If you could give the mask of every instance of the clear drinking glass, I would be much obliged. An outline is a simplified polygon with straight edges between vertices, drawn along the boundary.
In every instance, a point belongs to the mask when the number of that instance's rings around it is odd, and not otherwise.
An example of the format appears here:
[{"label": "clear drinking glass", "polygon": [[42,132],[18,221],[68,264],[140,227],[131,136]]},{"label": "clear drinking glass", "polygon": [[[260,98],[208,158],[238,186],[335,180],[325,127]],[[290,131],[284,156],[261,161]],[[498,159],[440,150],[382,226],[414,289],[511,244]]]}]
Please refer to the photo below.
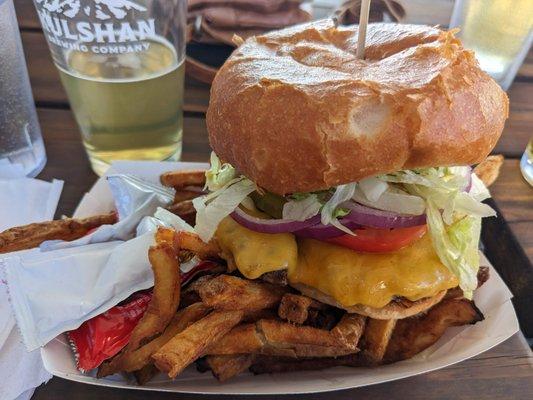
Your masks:
[{"label": "clear drinking glass", "polygon": [[111,161],[128,159],[145,160],[178,160],[181,155],[183,117],[182,113],[187,0],[34,0],[35,5],[56,66],[82,134],[82,138],[94,171],[99,174],[103,173]]},{"label": "clear drinking glass", "polygon": [[524,153],[521,159],[520,164],[521,171],[523,176],[530,185],[533,186],[533,137],[531,137]]},{"label": "clear drinking glass", "polygon": [[466,48],[474,50],[481,67],[488,73],[501,85],[504,90],[508,89],[528,52],[533,40],[533,0],[456,0],[450,24],[451,27],[457,27],[462,30],[458,34]]},{"label": "clear drinking glass", "polygon": [[14,164],[22,168],[27,176],[36,176],[42,169],[46,162],[46,156],[29,80],[14,8],[12,0],[0,0],[0,166],[8,164]]}]

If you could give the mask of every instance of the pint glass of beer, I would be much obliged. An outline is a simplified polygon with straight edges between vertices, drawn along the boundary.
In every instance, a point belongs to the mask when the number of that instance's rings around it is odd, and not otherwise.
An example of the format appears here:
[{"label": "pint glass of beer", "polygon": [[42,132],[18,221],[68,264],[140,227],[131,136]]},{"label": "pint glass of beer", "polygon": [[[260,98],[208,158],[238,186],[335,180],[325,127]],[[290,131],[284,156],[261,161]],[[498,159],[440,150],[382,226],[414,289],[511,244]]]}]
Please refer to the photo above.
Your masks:
[{"label": "pint glass of beer", "polygon": [[505,91],[509,88],[518,70],[526,56],[533,41],[533,0],[456,0],[451,20],[450,27],[457,27],[461,29],[458,35],[461,39],[465,47],[474,50],[481,67],[495,79]]},{"label": "pint glass of beer", "polygon": [[82,135],[82,139],[94,171],[101,175],[112,160],[176,160],[180,158],[183,120],[182,113],[187,0],[33,0],[54,60]]}]

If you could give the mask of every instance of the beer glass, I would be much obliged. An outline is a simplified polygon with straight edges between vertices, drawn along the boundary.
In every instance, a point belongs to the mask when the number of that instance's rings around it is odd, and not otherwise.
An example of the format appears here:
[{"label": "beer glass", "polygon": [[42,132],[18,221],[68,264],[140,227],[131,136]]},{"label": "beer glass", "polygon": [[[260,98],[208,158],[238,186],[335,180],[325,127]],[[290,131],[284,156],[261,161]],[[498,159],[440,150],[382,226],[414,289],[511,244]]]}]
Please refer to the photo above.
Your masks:
[{"label": "beer glass", "polygon": [[533,137],[531,137],[521,159],[520,164],[521,171],[524,178],[532,187],[533,185]]},{"label": "beer glass", "polygon": [[456,0],[450,25],[461,29],[458,35],[461,39],[466,48],[474,50],[481,67],[495,79],[505,91],[509,88],[533,41],[533,0]]},{"label": "beer glass", "polygon": [[187,0],[34,0],[38,15],[77,122],[81,130],[83,142],[93,169],[98,174],[102,174],[112,160],[176,160],[180,158],[183,120],[182,110],[184,77],[185,35]]}]

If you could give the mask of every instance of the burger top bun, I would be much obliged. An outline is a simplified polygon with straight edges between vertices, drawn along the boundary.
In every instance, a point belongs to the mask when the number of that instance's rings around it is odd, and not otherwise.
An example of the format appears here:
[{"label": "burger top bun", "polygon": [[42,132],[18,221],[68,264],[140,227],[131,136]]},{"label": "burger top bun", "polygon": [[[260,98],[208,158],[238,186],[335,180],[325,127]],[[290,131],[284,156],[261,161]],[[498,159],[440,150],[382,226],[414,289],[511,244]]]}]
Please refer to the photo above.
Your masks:
[{"label": "burger top bun", "polygon": [[219,71],[212,85],[207,121],[211,146],[221,159],[230,163],[260,186],[278,194],[313,191],[359,180],[368,176],[421,167],[473,164],[482,161],[495,145],[502,131],[508,112],[508,98],[496,82],[480,69],[472,52],[464,49],[452,30],[447,32],[427,26],[374,23],[368,26],[365,60],[356,59],[358,27],[354,26],[336,28],[330,20],[323,20],[250,38],[236,50]]}]

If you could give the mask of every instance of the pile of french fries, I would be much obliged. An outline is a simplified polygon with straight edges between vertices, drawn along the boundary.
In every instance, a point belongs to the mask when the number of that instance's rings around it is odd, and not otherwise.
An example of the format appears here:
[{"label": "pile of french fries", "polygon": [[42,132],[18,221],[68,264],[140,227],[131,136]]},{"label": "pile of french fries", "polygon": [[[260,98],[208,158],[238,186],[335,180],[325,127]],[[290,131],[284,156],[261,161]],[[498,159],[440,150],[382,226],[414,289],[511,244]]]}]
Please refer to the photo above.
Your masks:
[{"label": "pile of french fries", "polygon": [[[139,384],[144,384],[161,370],[173,379],[194,363],[199,371],[210,371],[220,381],[225,381],[247,370],[255,374],[320,369],[337,366],[376,366],[410,358],[435,343],[448,327],[469,324],[482,320],[483,316],[472,301],[465,299],[459,289],[449,290],[444,299],[426,312],[410,318],[382,320],[348,313],[300,294],[288,286],[283,273],[270,273],[257,280],[249,280],[226,268],[216,242],[205,243],[195,234],[160,227],[156,234],[156,244],[149,249],[149,258],[154,274],[153,296],[147,310],[133,331],[128,344],[119,354],[107,360],[99,367],[97,377],[103,377],[119,372],[132,373]],[[0,233],[0,253],[38,246],[42,241],[53,239],[73,240],[101,225],[117,222],[115,213],[83,219],[66,219],[16,228]],[[161,182],[176,189],[175,202],[167,208],[189,222],[194,223],[195,213],[191,200],[203,194],[204,171],[178,171],[162,174]],[[180,263],[192,255],[204,260],[214,260],[221,265],[181,287]],[[494,156],[475,170],[479,177],[490,185],[498,174],[503,158]],[[488,269],[482,268],[477,278],[481,285],[488,277]]]}]

